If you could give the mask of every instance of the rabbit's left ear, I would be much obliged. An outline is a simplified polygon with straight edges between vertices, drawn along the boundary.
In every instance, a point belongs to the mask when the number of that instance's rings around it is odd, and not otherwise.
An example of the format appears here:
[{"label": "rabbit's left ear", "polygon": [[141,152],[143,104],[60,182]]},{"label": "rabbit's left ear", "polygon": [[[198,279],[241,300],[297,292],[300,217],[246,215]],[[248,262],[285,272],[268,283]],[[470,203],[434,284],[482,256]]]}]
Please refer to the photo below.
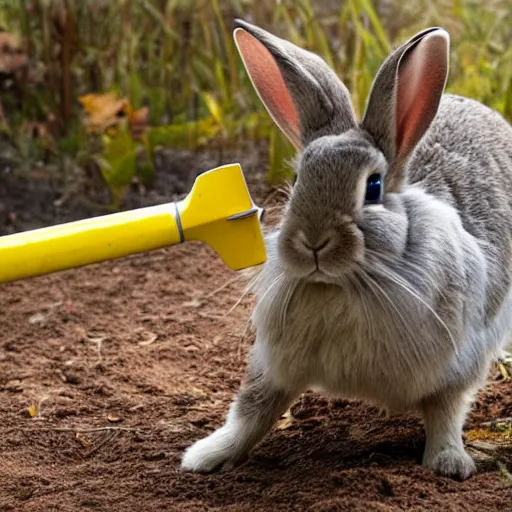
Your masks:
[{"label": "rabbit's left ear", "polygon": [[398,189],[403,180],[404,166],[406,160],[428,129],[437,113],[440,101],[445,88],[449,66],[449,34],[441,28],[430,28],[416,35],[393,52],[382,65],[374,81],[361,126],[374,137],[375,141],[386,157],[390,165],[388,190]]}]

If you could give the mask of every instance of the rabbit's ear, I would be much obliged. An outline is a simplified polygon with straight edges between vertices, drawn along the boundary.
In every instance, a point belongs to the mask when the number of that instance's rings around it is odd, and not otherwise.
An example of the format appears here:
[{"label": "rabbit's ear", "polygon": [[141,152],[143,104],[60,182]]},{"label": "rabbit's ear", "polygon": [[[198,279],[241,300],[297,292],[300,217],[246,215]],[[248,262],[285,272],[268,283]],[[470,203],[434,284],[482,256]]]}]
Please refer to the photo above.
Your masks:
[{"label": "rabbit's ear", "polygon": [[404,162],[428,129],[436,114],[445,88],[449,66],[449,34],[441,28],[430,28],[416,35],[398,48],[389,56],[380,69],[374,81],[361,126],[373,136],[377,144],[384,153],[390,164],[390,181],[398,188],[403,179]]},{"label": "rabbit's ear", "polygon": [[273,35],[260,28],[240,20],[235,20],[234,38],[246,69],[257,93],[273,120],[298,150],[312,140],[324,135],[339,134],[357,126],[348,91],[336,75],[320,57]]}]

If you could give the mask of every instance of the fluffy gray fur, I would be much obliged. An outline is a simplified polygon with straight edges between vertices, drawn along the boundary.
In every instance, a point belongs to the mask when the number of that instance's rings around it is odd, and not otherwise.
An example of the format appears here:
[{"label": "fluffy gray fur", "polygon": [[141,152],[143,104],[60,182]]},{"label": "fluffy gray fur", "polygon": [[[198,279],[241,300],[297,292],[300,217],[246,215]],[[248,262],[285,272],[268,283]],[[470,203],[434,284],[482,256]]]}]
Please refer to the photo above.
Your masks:
[{"label": "fluffy gray fur", "polygon": [[[415,44],[436,29],[425,30],[397,49],[387,60],[376,78],[363,121],[356,123],[346,89],[321,59],[243,21],[237,25],[254,36],[270,51],[278,63],[299,114],[304,147],[297,160],[297,180],[279,227],[266,238],[268,259],[254,283],[257,302],[252,318],[257,333],[242,389],[233,402],[224,425],[208,437],[197,442],[184,453],[181,469],[202,472],[229,468],[243,460],[295,398],[304,390],[313,389],[331,395],[364,400],[392,411],[419,410],[423,415],[427,438],[423,464],[439,473],[465,479],[476,470],[462,443],[462,426],[475,393],[484,382],[492,360],[499,355],[511,326],[512,158],[512,129],[501,116],[478,102],[451,95],[441,95],[445,82],[439,81],[439,100],[433,102],[419,141],[403,159],[397,156],[394,113],[401,62],[415,60]],[[386,179],[382,204],[369,206],[361,204],[367,175],[378,170]],[[443,59],[434,56],[442,71]]]}]

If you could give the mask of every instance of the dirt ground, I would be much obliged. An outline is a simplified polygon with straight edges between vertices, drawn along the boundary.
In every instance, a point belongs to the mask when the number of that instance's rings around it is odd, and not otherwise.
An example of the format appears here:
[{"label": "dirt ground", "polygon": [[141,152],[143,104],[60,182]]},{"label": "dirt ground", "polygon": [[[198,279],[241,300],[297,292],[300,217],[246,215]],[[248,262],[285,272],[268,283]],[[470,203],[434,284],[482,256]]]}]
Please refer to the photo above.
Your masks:
[{"label": "dirt ground", "polygon": [[480,462],[478,474],[464,483],[436,476],[418,465],[425,439],[420,419],[414,416],[387,416],[366,405],[342,400],[329,401],[313,393],[304,394],[293,406],[290,413],[254,451],[248,462],[230,472],[206,476],[178,472],[182,450],[220,425],[243,374],[245,355],[254,337],[247,323],[253,299],[246,297],[231,311],[244,289],[234,273],[225,268],[211,250],[197,243],[191,244],[1,286],[0,305],[0,511],[172,511],[375,510],[512,511],[512,449],[503,432],[494,431],[487,422],[512,417],[512,379],[505,379],[494,370],[487,388],[482,391],[467,424],[467,443]]}]

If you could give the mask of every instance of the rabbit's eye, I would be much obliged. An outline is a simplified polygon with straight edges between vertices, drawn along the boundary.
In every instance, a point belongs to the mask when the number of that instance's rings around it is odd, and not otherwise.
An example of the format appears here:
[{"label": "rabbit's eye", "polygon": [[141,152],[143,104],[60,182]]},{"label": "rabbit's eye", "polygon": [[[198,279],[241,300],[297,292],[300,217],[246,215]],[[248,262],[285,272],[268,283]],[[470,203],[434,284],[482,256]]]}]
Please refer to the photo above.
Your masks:
[{"label": "rabbit's eye", "polygon": [[374,173],[368,178],[367,183],[365,199],[365,204],[374,204],[380,202],[382,195],[382,188],[381,175],[378,173]]}]

